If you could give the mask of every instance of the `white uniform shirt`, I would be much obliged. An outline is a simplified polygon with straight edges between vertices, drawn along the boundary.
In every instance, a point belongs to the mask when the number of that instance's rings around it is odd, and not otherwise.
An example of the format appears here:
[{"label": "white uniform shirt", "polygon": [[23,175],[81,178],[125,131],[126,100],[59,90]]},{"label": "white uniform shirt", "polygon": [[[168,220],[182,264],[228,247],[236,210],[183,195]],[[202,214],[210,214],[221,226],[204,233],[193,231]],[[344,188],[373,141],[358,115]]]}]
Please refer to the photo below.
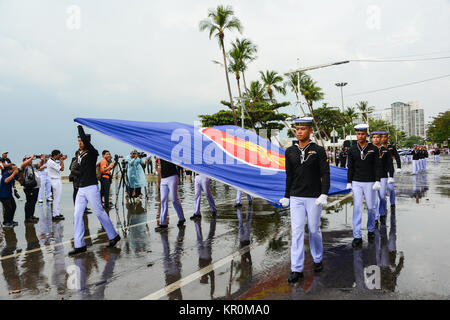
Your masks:
[{"label": "white uniform shirt", "polygon": [[47,161],[47,174],[49,178],[54,179],[61,179],[61,168],[60,164],[56,162],[51,158]]}]

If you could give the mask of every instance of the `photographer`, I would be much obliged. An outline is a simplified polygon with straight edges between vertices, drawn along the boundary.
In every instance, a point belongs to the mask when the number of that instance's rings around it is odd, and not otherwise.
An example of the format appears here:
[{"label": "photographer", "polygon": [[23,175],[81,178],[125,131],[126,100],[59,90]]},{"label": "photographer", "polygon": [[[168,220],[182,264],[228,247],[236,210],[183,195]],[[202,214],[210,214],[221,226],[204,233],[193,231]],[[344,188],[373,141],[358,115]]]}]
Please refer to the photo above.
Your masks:
[{"label": "photographer", "polygon": [[0,157],[0,162],[2,165],[2,169],[1,173],[5,172],[7,169],[8,171],[12,164],[10,159],[7,157],[8,153],[9,152],[3,152],[1,158]]},{"label": "photographer", "polygon": [[[59,150],[52,150],[51,156],[47,162],[48,175],[50,179],[53,193],[53,220],[65,220],[64,216],[60,212],[60,204],[62,188],[61,172],[64,171],[64,160],[67,159],[67,155],[62,155]],[[59,159],[60,163],[56,163]]]},{"label": "photographer", "polygon": [[37,203],[40,186],[41,184],[40,177],[37,170],[38,165],[33,166],[33,162],[36,158],[35,154],[32,156],[26,156],[23,158],[23,162],[21,166],[22,171],[20,181],[24,189],[24,192],[26,196],[25,211],[25,223],[36,223],[40,219],[34,216],[36,201]]},{"label": "photographer", "polygon": [[108,150],[104,150],[102,153],[103,158],[100,163],[100,168],[101,180],[100,178],[101,185],[101,189],[100,193],[104,200],[104,206],[103,204],[104,209],[110,209],[109,198],[110,187],[112,182],[112,178],[111,171],[114,167],[115,164],[111,161],[112,157]]},{"label": "photographer", "polygon": [[128,164],[127,168],[128,174],[128,185],[130,189],[131,193],[131,198],[137,197],[141,195],[141,188],[146,186],[146,180],[144,171],[142,166],[146,164],[148,160],[140,158],[138,152],[134,149],[127,158]]},{"label": "photographer", "polygon": [[79,150],[78,152],[78,149],[75,153],[75,157],[72,158],[71,163],[69,167],[70,172],[69,177],[69,181],[73,183],[73,202],[75,205],[75,200],[76,198],[79,186],[79,181],[81,174],[80,167],[78,163]]},{"label": "photographer", "polygon": [[4,210],[4,216],[3,227],[13,228],[19,224],[13,220],[16,208],[16,204],[12,192],[15,181],[20,179],[19,171],[16,165],[11,163],[7,168],[3,169],[2,175],[0,181],[0,200],[3,206]]}]

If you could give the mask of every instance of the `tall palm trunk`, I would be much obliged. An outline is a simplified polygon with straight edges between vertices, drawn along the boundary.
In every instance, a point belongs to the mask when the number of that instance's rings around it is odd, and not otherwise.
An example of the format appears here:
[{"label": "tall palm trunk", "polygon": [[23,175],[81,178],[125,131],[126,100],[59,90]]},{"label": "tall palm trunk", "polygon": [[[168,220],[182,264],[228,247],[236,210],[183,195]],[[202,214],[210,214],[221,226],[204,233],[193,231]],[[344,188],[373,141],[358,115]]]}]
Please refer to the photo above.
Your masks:
[{"label": "tall palm trunk", "polygon": [[244,110],[250,121],[251,125],[251,127],[255,130],[254,124],[252,119],[250,115],[245,107],[243,107],[244,102],[242,101],[242,97],[240,85],[240,78],[239,73],[236,73],[236,78],[238,90],[239,96],[241,103],[241,108],[244,108]]},{"label": "tall palm trunk", "polygon": [[307,101],[308,107],[311,114],[313,118],[314,126],[315,124],[315,129],[319,136],[322,146],[325,148],[324,142],[321,134],[317,124],[316,118],[313,111],[312,105],[312,101]]},{"label": "tall palm trunk", "polygon": [[226,58],[226,54],[225,52],[223,39],[223,35],[220,36],[220,41],[222,49],[224,62],[226,78],[228,91],[229,93],[230,104],[232,108],[233,114],[234,123],[237,127],[237,121],[235,108],[233,102],[230,84],[229,80],[228,69]]},{"label": "tall palm trunk", "polygon": [[243,80],[244,86],[244,88],[247,94],[248,94],[248,89],[246,83],[245,73],[243,71],[242,73]]}]

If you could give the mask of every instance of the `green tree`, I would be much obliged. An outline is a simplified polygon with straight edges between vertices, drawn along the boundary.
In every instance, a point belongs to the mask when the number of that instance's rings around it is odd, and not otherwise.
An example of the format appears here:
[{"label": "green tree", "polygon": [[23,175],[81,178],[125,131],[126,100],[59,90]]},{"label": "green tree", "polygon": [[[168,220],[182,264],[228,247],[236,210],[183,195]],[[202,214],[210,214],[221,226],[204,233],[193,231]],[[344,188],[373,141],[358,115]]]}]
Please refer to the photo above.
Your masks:
[{"label": "green tree", "polygon": [[303,96],[306,100],[309,111],[314,120],[315,127],[315,131],[318,135],[321,141],[323,147],[324,145],[322,136],[318,128],[317,121],[314,112],[313,107],[313,103],[319,101],[323,99],[324,95],[321,88],[316,85],[317,84],[310,76],[306,76],[301,78],[300,85],[300,91]]},{"label": "green tree", "polygon": [[230,102],[233,113],[234,124],[237,125],[237,121],[235,108],[233,102],[229,78],[228,73],[228,69],[226,56],[224,43],[225,31],[229,31],[236,30],[241,33],[243,28],[239,19],[234,16],[234,12],[231,6],[225,6],[220,5],[213,9],[209,9],[208,18],[200,21],[199,26],[200,31],[208,30],[210,40],[213,35],[218,39],[220,48],[221,48],[223,56],[226,79]]},{"label": "green tree", "polygon": [[256,60],[257,56],[256,57],[257,51],[257,46],[251,42],[251,40],[245,38],[243,39],[236,39],[232,44],[233,49],[238,49],[241,54],[242,60],[243,66],[242,64],[243,70],[240,72],[242,72],[242,76],[244,84],[244,88],[246,92],[248,89],[246,82],[245,73],[247,69],[249,63],[255,60]]},{"label": "green tree", "polygon": [[362,119],[364,123],[368,123],[368,120],[370,115],[374,110],[374,108],[368,106],[368,101],[359,101],[361,102],[357,103],[357,107],[360,112],[362,116]]},{"label": "green tree", "polygon": [[433,120],[429,126],[427,133],[428,140],[435,143],[442,143],[445,141],[447,141],[450,136],[450,111],[447,111],[443,113],[442,112],[438,114],[438,116],[433,118]]},{"label": "green tree", "polygon": [[300,73],[291,73],[288,77],[286,83],[285,81],[285,86],[289,87],[296,97],[296,100],[302,115],[306,115],[306,113],[303,108],[300,101],[300,79],[306,75],[302,72],[298,72]]},{"label": "green tree", "polygon": [[262,102],[267,100],[266,92],[262,84],[258,81],[253,81],[250,83],[250,87],[248,91],[244,96],[247,100],[251,100],[254,102]]},{"label": "green tree", "polygon": [[410,136],[405,139],[404,144],[403,142],[404,147],[410,148],[414,147],[415,144],[419,144],[420,145],[424,144],[424,139],[420,137],[416,136]]},{"label": "green tree", "polygon": [[261,79],[261,80],[269,98],[273,104],[275,102],[274,95],[274,91],[275,91],[284,95],[286,94],[286,90],[284,85],[283,83],[283,79],[276,71],[272,71],[266,70],[266,72],[260,71]]}]

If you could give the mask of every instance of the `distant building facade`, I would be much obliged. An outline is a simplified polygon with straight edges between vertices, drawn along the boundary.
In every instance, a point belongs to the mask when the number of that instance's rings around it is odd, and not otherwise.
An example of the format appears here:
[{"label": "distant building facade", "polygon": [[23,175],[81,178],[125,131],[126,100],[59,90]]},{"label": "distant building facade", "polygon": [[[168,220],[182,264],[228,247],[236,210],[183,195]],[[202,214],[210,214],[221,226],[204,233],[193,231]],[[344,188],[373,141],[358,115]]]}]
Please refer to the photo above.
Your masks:
[{"label": "distant building facade", "polygon": [[424,110],[419,108],[419,104],[416,100],[412,102],[405,103],[401,102],[395,102],[391,104],[391,123],[399,130],[405,132],[407,136],[417,136],[425,138],[425,129],[424,114]]}]

